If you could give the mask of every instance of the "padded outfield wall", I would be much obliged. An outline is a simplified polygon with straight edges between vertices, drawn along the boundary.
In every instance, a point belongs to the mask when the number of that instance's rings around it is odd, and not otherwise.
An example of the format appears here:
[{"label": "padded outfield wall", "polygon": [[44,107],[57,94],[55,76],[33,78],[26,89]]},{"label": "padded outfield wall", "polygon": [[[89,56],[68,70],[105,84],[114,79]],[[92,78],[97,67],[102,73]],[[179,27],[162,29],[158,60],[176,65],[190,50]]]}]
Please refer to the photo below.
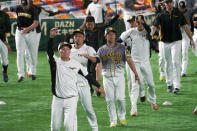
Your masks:
[{"label": "padded outfield wall", "polygon": [[[41,38],[39,46],[39,50],[45,50],[46,48],[46,43],[49,38],[49,32],[51,28],[55,27],[59,29],[58,35],[55,39],[56,42],[58,43],[64,40],[66,34],[68,33],[72,33],[73,31],[74,30],[80,27],[83,22],[83,19],[43,19],[41,23]],[[8,41],[12,49],[12,50],[16,50],[15,45],[15,38],[16,23],[16,19],[11,19],[11,32],[9,38],[8,36]],[[118,19],[118,21],[113,25],[111,26],[114,27],[116,29],[117,33],[117,37],[125,30],[125,26],[123,20],[124,19]],[[151,24],[154,18],[154,15],[150,15],[146,17],[146,20],[148,24]],[[56,44],[56,46],[55,49],[57,46]]]}]

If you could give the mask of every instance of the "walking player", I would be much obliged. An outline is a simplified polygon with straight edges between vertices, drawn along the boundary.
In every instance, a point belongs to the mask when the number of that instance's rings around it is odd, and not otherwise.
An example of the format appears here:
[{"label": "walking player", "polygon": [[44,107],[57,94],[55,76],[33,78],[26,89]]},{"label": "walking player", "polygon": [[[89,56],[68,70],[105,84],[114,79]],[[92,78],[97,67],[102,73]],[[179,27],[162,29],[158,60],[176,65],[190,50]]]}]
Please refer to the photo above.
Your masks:
[{"label": "walking player", "polygon": [[[172,93],[172,90],[175,94],[179,94],[181,85],[180,80],[180,59],[181,43],[182,37],[180,27],[182,27],[184,31],[185,31],[189,38],[193,47],[195,47],[194,42],[192,38],[192,34],[190,31],[185,18],[181,12],[177,9],[173,7],[173,0],[164,0],[164,2],[166,9],[165,11],[159,13],[156,17],[153,23],[152,30],[152,36],[153,36],[157,28],[159,25],[161,34],[160,33],[161,40],[164,44],[164,49],[163,47],[164,52],[164,56],[166,64],[165,68],[166,74],[166,82],[168,87],[167,91]],[[174,89],[173,91],[173,87],[174,85]]]},{"label": "walking player", "polygon": [[131,111],[131,116],[136,116],[137,114],[137,101],[139,94],[139,93],[144,92],[141,87],[145,88],[144,87],[144,84],[143,79],[145,80],[148,85],[148,100],[151,104],[153,109],[156,110],[158,109],[158,105],[156,104],[155,85],[153,79],[152,71],[149,59],[150,57],[150,45],[149,41],[147,37],[148,36],[148,32],[145,29],[143,23],[144,25],[144,16],[140,15],[136,17],[137,28],[132,28],[121,34],[120,38],[128,44],[126,45],[131,47],[131,56],[133,60],[138,74],[140,79],[140,83],[137,83],[135,80],[135,75],[130,69],[130,74],[132,82],[132,88],[129,93],[130,93],[130,97],[132,106]]},{"label": "walking player", "polygon": [[102,69],[102,71],[104,88],[106,95],[106,97],[107,107],[110,119],[110,127],[116,127],[117,123],[117,116],[115,102],[116,100],[118,103],[118,116],[120,120],[120,124],[124,126],[127,125],[125,117],[126,113],[125,88],[125,80],[124,73],[125,61],[127,61],[130,67],[133,71],[135,75],[135,80],[140,81],[133,62],[131,58],[130,53],[127,51],[125,46],[119,43],[115,43],[116,35],[116,31],[111,27],[110,27],[105,30],[105,36],[107,40],[107,44],[106,44],[99,48],[98,52],[97,53],[101,61],[97,66],[97,79],[100,78],[100,73]]},{"label": "walking player", "polygon": [[38,13],[36,9],[30,5],[30,4],[29,0],[21,0],[21,5],[11,8],[10,9],[11,11],[15,11],[17,15],[17,26],[15,38],[16,44],[17,56],[17,60],[18,78],[18,82],[20,82],[24,81],[25,77],[24,66],[24,56],[26,47],[28,48],[32,62],[32,67],[31,76],[34,77],[36,76],[37,55],[37,51],[38,45],[36,45],[40,42],[35,42],[35,37],[37,37],[36,28],[38,25],[39,24],[38,19]]},{"label": "walking player", "polygon": [[[8,82],[7,67],[8,69],[8,48],[9,50],[11,49],[7,41],[6,40],[7,33],[9,33],[11,29],[11,26],[9,16],[4,12],[0,10],[0,54],[3,70],[2,69],[3,78],[4,82]],[[1,10],[1,6],[0,4],[0,8]]]},{"label": "walking player", "polygon": [[51,29],[50,34],[50,38],[47,45],[47,51],[51,72],[52,89],[53,97],[52,105],[51,118],[51,131],[60,131],[63,117],[64,115],[64,126],[66,131],[75,131],[77,130],[76,121],[76,115],[78,96],[77,84],[78,78],[78,71],[81,70],[84,75],[88,74],[87,70],[78,62],[74,60],[70,59],[70,55],[72,46],[69,44],[65,42],[59,44],[58,49],[58,53],[60,56],[60,58],[57,58],[54,54],[52,47],[53,49],[53,39],[56,35],[57,33],[57,29]]}]

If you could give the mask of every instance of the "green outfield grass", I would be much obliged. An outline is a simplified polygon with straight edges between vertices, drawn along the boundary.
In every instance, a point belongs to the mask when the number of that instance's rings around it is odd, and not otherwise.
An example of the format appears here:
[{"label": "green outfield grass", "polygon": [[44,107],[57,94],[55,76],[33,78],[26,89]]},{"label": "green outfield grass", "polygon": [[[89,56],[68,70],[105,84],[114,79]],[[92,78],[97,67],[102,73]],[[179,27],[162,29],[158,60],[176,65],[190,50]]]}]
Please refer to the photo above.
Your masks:
[{"label": "green outfield grass", "polygon": [[[130,102],[127,89],[126,90],[127,113],[126,118],[129,126],[123,127],[119,126],[114,129],[109,129],[109,117],[107,111],[105,99],[102,97],[96,97],[95,95],[92,97],[94,110],[95,110],[97,117],[100,131],[169,131],[197,131],[197,116],[193,115],[193,110],[197,105],[197,74],[195,74],[196,69],[197,65],[197,59],[190,51],[190,58],[188,68],[188,73],[186,78],[182,78],[182,86],[180,95],[175,95],[171,93],[166,93],[166,86],[165,82],[159,82],[158,63],[158,55],[154,53],[151,59],[151,61],[156,87],[157,102],[160,107],[158,111],[153,110],[148,102],[142,103],[138,102],[138,117],[132,117],[129,115],[130,109]],[[9,68],[8,72],[9,78],[9,82],[5,84],[2,80],[2,76],[0,76],[0,101],[4,101],[8,104],[4,105],[0,105],[0,131],[50,131],[50,119],[52,95],[51,92],[51,85],[49,69],[49,65],[47,61],[46,54],[45,52],[39,52],[38,64],[37,68],[38,70],[37,77],[37,81],[32,81],[26,77],[24,82],[20,83],[17,82],[16,54],[17,52],[12,52],[9,56]],[[86,115],[79,101],[78,106],[78,131],[89,131],[91,130],[87,120]],[[174,105],[170,106],[162,106],[163,101],[169,101]]]}]

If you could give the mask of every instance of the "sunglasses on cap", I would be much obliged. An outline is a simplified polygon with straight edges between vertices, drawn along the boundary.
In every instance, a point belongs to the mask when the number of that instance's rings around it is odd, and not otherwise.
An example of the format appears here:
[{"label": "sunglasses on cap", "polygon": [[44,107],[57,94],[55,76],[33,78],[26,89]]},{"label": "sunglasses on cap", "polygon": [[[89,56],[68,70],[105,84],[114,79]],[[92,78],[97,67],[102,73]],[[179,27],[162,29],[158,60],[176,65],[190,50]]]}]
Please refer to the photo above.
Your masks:
[{"label": "sunglasses on cap", "polygon": [[195,17],[194,16],[193,21],[197,21],[197,17]]}]

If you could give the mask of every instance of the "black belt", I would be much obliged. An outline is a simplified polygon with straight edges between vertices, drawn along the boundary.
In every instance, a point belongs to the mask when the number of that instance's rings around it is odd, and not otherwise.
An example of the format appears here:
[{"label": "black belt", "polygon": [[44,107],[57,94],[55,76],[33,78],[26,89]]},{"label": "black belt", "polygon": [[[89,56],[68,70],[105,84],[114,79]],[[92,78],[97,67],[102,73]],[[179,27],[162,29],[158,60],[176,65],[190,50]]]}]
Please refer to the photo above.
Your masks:
[{"label": "black belt", "polygon": [[[18,29],[19,31],[24,30],[22,28],[18,27]],[[33,32],[35,29],[33,29],[28,32],[27,33]]]}]

